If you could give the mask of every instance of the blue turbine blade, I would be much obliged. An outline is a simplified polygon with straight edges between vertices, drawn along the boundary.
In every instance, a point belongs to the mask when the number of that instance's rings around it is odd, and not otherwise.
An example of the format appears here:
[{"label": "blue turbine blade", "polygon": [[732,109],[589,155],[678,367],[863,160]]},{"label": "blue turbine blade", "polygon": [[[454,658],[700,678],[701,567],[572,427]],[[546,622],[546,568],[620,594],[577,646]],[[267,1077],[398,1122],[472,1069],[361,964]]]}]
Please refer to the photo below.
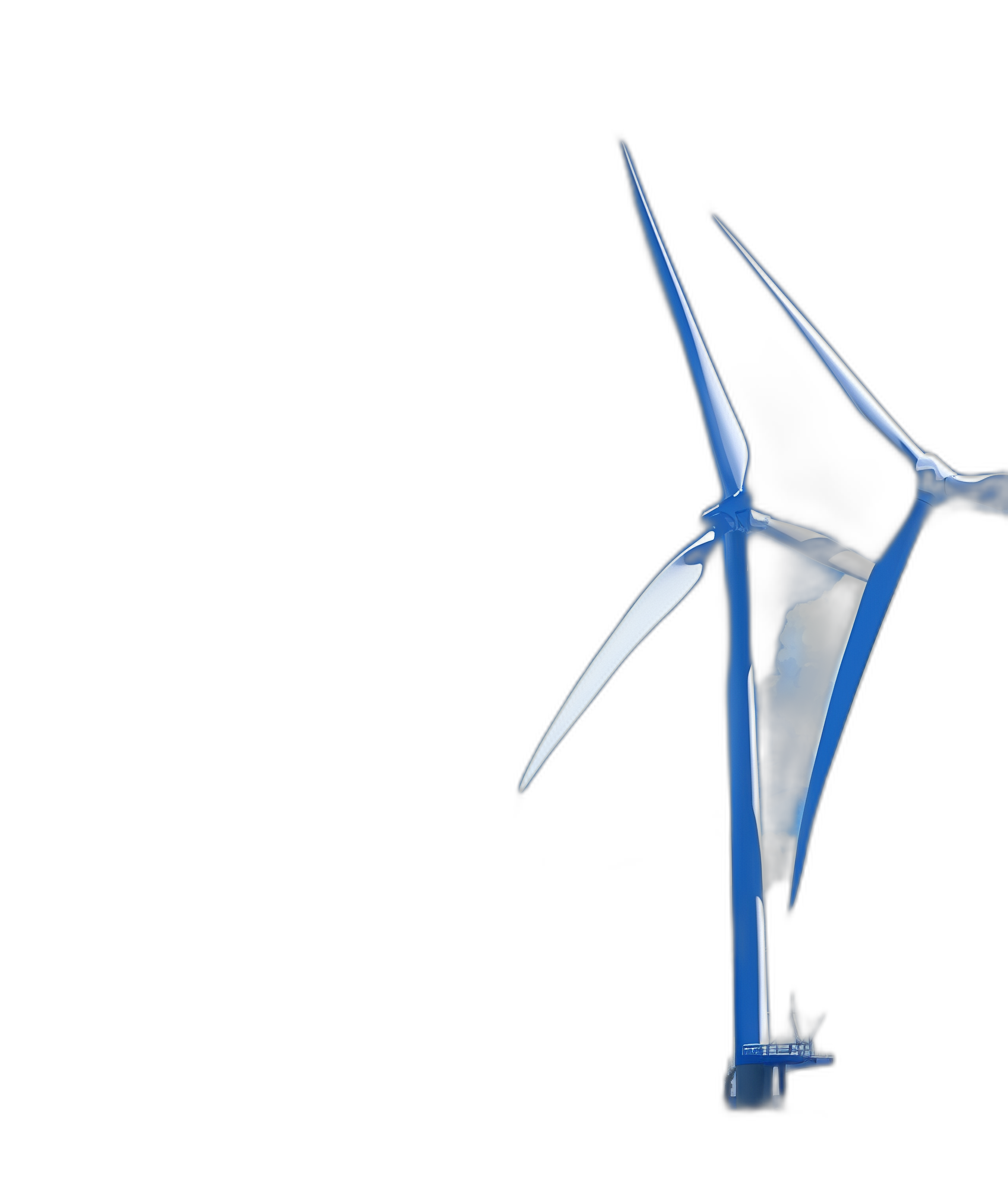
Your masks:
[{"label": "blue turbine blade", "polygon": [[708,546],[716,538],[712,529],[687,547],[665,565],[633,603],[586,669],[564,702],[533,755],[520,781],[519,792],[526,789],[548,757],[623,662],[640,643],[676,606],[699,581]]},{"label": "blue turbine blade", "polygon": [[776,297],[860,412],[905,455],[916,463],[923,457],[923,451],[881,405],[780,286],[722,220],[714,214],[714,220]]},{"label": "blue turbine blade", "polygon": [[905,522],[881,559],[875,565],[865,587],[830,697],[801,818],[791,887],[790,906],[794,905],[804,866],[810,834],[825,782],[858,687],[877,636],[915,541],[930,507],[929,502],[918,498]]},{"label": "blue turbine blade", "polygon": [[748,451],[745,437],[718,375],[648,203],[628,148],[622,144],[642,225],[681,338],[700,400],[716,464],[726,497],[732,497],[742,489],[748,461]]}]

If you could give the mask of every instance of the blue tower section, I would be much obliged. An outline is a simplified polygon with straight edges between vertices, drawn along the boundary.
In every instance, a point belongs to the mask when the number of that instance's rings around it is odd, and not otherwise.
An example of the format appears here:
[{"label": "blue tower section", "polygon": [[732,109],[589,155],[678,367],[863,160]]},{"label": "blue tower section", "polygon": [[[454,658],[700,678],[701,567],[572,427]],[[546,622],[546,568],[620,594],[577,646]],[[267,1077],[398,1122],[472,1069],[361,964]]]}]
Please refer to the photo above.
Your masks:
[{"label": "blue tower section", "polygon": [[728,691],[734,986],[734,1035],[736,1064],[745,1044],[765,1043],[767,1036],[767,1012],[765,930],[761,852],[758,819],[759,805],[755,755],[755,713],[752,695],[752,668],[750,646],[750,612],[745,530],[729,530],[723,538],[730,618],[730,645]]}]

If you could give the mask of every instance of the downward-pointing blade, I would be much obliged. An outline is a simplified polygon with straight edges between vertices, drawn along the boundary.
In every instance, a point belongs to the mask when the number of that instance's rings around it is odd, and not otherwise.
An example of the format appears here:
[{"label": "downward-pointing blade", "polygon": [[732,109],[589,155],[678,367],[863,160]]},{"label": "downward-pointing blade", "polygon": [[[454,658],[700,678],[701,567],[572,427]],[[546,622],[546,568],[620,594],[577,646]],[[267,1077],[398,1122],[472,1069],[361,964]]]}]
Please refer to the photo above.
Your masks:
[{"label": "downward-pointing blade", "polygon": [[883,621],[915,541],[930,507],[930,502],[918,499],[905,522],[884,555],[874,566],[863,592],[832,690],[801,816],[791,888],[790,905],[794,905],[806,858],[810,833],[826,779],[859,684]]},{"label": "downward-pointing blade", "polygon": [[571,691],[534,753],[519,784],[520,792],[526,789],[548,757],[622,663],[637,646],[686,595],[700,579],[707,548],[716,538],[713,529],[691,544],[666,564],[641,593],[602,646]]},{"label": "downward-pointing blade", "polygon": [[642,225],[685,350],[702,407],[715,460],[726,497],[733,496],[742,489],[748,461],[748,450],[744,434],[723,387],[652,213],[626,143],[622,145]]},{"label": "downward-pointing blade", "polygon": [[773,293],[861,413],[900,450],[916,463],[923,455],[923,451],[881,405],[780,286],[722,220],[714,214],[715,221]]}]

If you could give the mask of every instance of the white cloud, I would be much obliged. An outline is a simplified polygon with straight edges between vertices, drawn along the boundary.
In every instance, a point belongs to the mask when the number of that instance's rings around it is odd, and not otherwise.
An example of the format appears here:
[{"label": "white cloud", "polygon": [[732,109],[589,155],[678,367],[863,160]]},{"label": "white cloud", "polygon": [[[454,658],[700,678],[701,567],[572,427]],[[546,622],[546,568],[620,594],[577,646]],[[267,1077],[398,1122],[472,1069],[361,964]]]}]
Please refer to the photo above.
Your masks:
[{"label": "white cloud", "polygon": [[772,885],[780,882],[791,883],[791,872],[795,867],[795,850],[798,840],[796,835],[776,835],[770,829],[759,840],[759,844],[763,851],[763,892]]},{"label": "white cloud", "polygon": [[760,763],[760,778],[766,786],[773,781],[784,787],[808,786],[833,686],[866,584],[847,574],[819,598],[796,605],[789,613],[781,637],[782,648],[777,655],[777,674],[763,679],[758,688],[760,720],[770,733],[770,751]]}]

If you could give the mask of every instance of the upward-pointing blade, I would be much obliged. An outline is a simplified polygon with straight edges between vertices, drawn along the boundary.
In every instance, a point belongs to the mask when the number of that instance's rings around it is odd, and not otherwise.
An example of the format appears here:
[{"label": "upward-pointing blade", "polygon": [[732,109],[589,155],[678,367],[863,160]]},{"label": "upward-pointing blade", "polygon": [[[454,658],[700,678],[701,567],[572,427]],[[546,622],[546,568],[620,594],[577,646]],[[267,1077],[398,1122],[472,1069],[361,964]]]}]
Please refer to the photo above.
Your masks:
[{"label": "upward-pointing blade", "polygon": [[699,581],[708,546],[715,538],[715,531],[710,531],[691,544],[666,564],[638,597],[595,656],[570,693],[539,744],[520,781],[519,791],[525,790],[554,749],[632,651],[659,624]]},{"label": "upward-pointing blade", "polygon": [[888,413],[778,284],[720,218],[714,215],[714,220],[773,293],[861,413],[898,448],[916,463],[923,455],[923,451]]},{"label": "upward-pointing blade", "polygon": [[628,148],[624,142],[623,148],[643,228],[650,247],[689,362],[695,385],[700,399],[715,460],[726,497],[730,497],[742,490],[748,459],[748,451],[745,437],[722,385],[648,203]]}]

